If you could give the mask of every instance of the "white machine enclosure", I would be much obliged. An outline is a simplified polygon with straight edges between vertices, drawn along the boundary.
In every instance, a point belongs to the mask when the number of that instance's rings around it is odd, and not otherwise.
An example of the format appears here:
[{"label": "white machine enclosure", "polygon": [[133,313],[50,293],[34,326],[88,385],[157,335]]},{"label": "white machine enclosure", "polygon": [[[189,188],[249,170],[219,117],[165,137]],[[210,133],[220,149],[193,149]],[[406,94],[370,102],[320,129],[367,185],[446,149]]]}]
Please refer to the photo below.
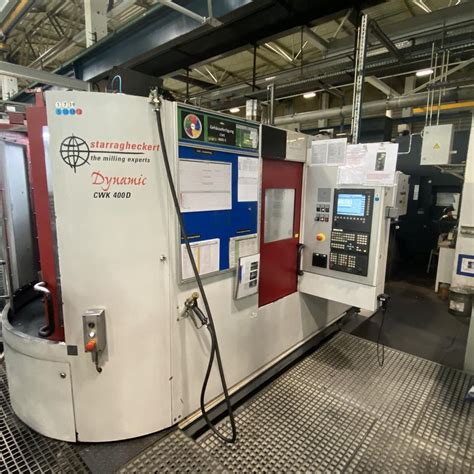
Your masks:
[{"label": "white machine enclosure", "polygon": [[[209,355],[210,341],[206,330],[197,331],[190,318],[183,318],[184,302],[197,288],[194,282],[180,283],[180,237],[177,220],[171,202],[157,130],[155,113],[146,98],[98,93],[53,91],[46,93],[49,138],[48,155],[53,196],[65,335],[65,342],[55,343],[24,335],[10,326],[4,310],[5,351],[12,403],[16,413],[27,425],[48,436],[69,441],[108,441],[131,438],[164,429],[198,413],[200,391]],[[234,301],[235,273],[231,271],[204,279],[204,284],[213,312],[228,384],[233,392],[341,317],[349,306],[298,292],[258,309],[257,294]],[[83,314],[90,309],[105,309],[107,333],[100,374],[84,347]],[[177,104],[164,101],[161,109],[167,148],[176,182],[178,165]],[[219,400],[222,390],[217,373],[213,371],[207,394],[207,402]],[[81,110],[81,114],[65,115],[57,112],[64,107]],[[39,417],[38,406],[45,409]],[[41,380],[49,385],[41,389]]]},{"label": "white machine enclosure", "polygon": [[[307,165],[305,185],[303,191],[303,245],[302,268],[304,273],[300,281],[299,288],[301,292],[311,294],[372,311],[378,308],[377,297],[384,289],[390,220],[386,216],[386,210],[388,190],[383,187],[370,188],[361,186],[352,186],[348,188],[341,188],[337,186],[338,166],[324,165]],[[333,229],[337,194],[345,192],[352,193],[372,193],[364,197],[367,207],[366,211],[371,215],[371,226],[364,232],[338,232]],[[366,254],[360,257],[344,247],[365,248]],[[347,217],[352,222],[363,217]],[[359,267],[359,259],[363,260]],[[370,201],[372,209],[368,208]],[[349,240],[345,242],[345,235]]]}]

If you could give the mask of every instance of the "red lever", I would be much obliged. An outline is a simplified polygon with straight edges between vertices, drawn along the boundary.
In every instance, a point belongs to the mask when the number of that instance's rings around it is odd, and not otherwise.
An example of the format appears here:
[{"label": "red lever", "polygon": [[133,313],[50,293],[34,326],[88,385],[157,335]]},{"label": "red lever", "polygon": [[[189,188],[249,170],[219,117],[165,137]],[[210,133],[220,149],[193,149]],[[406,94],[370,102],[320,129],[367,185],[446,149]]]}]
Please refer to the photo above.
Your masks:
[{"label": "red lever", "polygon": [[86,352],[93,352],[96,348],[97,343],[95,339],[92,339],[86,343],[85,348]]}]

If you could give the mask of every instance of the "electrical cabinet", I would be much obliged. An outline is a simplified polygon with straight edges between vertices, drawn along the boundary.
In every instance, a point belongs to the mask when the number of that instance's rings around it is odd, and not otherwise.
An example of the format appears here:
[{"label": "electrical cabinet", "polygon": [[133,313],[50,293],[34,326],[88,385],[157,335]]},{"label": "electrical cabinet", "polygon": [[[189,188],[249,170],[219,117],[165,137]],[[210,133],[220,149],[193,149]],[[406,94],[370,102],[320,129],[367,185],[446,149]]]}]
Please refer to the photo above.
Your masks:
[{"label": "electrical cabinet", "polygon": [[445,165],[450,163],[451,159],[451,153],[454,135],[453,132],[453,124],[442,124],[444,125],[425,126],[423,133],[423,140],[421,154],[421,165]]},{"label": "electrical cabinet", "polygon": [[397,219],[401,216],[406,215],[408,206],[409,186],[409,180],[410,176],[398,171],[395,173],[395,185],[388,189],[387,206],[387,216],[393,219]]}]

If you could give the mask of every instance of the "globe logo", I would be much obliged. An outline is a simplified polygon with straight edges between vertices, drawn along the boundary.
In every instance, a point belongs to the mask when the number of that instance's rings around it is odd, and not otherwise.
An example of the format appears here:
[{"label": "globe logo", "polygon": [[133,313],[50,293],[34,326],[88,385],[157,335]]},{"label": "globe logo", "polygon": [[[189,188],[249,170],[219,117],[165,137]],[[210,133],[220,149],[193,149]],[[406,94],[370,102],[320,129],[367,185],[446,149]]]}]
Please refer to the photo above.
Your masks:
[{"label": "globe logo", "polygon": [[85,141],[81,138],[71,135],[63,140],[60,146],[60,153],[62,160],[76,172],[77,168],[87,163],[89,159],[90,153],[89,147]]}]

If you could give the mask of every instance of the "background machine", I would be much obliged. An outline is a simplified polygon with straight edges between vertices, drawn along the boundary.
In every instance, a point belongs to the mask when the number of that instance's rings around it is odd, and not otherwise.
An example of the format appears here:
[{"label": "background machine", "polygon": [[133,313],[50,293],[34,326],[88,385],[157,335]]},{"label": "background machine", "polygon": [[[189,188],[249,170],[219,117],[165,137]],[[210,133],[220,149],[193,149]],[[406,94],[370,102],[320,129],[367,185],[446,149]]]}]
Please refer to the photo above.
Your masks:
[{"label": "background machine", "polygon": [[[28,136],[31,153],[30,183],[36,218],[34,229],[38,242],[40,276],[35,283],[47,305],[36,299],[26,309],[12,300],[2,313],[6,360],[12,406],[22,421],[44,435],[68,441],[107,441],[132,438],[195,419],[200,413],[200,389],[207,369],[211,342],[208,332],[197,329],[200,320],[189,316],[197,288],[169,189],[163,151],[166,144],[171,176],[194,260],[212,309],[230,393],[240,389],[341,318],[352,305],[375,310],[377,295],[382,292],[386,255],[386,192],[384,186],[338,188],[336,167],[312,165],[306,136],[268,127],[264,131],[257,123],[167,101],[159,102],[164,141],[160,140],[155,112],[147,98],[116,94],[53,91],[45,93],[46,103],[28,109]],[[212,370],[204,402],[214,405],[222,401],[222,386],[216,370]],[[285,284],[275,292],[271,281],[280,275]],[[18,324],[18,318],[28,318],[41,324]],[[47,333],[37,333],[46,316]],[[286,249],[279,265],[276,249]],[[280,179],[291,171],[292,180]]]}]

